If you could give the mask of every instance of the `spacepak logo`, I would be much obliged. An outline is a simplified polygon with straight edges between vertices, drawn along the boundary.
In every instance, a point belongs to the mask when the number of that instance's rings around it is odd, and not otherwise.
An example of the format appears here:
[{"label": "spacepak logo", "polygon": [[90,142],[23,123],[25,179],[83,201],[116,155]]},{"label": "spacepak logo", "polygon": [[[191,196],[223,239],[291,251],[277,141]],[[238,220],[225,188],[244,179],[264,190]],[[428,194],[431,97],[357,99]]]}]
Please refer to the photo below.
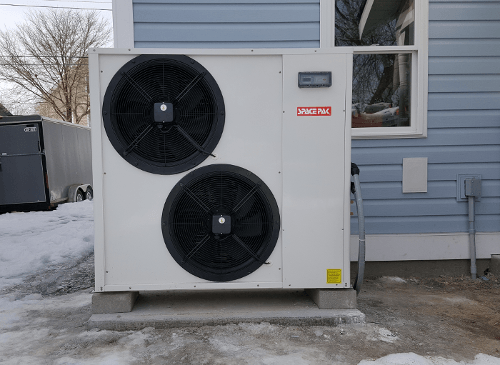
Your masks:
[{"label": "spacepak logo", "polygon": [[297,116],[331,116],[331,106],[327,106],[325,107],[297,107]]}]

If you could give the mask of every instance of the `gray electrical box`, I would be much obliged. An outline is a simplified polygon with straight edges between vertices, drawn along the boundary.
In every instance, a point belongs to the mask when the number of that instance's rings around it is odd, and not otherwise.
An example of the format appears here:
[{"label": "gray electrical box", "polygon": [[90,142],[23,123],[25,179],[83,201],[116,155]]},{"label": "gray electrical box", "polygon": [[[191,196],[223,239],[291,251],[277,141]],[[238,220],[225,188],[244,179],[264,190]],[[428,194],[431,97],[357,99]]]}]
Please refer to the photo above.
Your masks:
[{"label": "gray electrical box", "polygon": [[298,77],[298,84],[299,88],[309,88],[332,87],[332,72],[328,71],[324,71],[320,72],[299,72]]},{"label": "gray electrical box", "polygon": [[[477,174],[458,174],[457,177],[457,201],[466,201],[468,200],[468,196],[466,194],[466,181],[469,180],[477,180],[481,181],[481,175]],[[477,201],[481,200],[480,193],[479,196],[474,195],[476,196],[475,200]]]},{"label": "gray electrical box", "polygon": [[481,195],[481,179],[479,178],[471,178],[465,180],[465,194],[467,197],[471,196],[476,197],[480,197]]}]

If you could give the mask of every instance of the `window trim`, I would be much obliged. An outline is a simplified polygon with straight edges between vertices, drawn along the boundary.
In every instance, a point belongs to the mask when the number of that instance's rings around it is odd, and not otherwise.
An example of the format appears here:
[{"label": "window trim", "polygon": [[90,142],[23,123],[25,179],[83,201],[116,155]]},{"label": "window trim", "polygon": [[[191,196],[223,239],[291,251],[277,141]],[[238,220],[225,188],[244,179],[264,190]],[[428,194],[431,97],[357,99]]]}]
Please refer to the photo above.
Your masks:
[{"label": "window trim", "polygon": [[335,47],[335,11],[334,0],[320,0],[321,21],[320,26],[320,48],[350,48],[354,54],[367,54],[380,53],[384,54],[407,53],[412,53],[412,85],[411,94],[412,110],[410,127],[392,127],[358,128],[351,128],[352,139],[389,139],[412,138],[427,138],[428,72],[428,47],[429,39],[428,35],[429,19],[429,0],[415,0],[415,44],[411,46],[371,46],[349,47]]},{"label": "window trim", "polygon": [[114,48],[134,48],[134,38],[133,5],[133,0],[112,0],[113,33],[114,39]]}]

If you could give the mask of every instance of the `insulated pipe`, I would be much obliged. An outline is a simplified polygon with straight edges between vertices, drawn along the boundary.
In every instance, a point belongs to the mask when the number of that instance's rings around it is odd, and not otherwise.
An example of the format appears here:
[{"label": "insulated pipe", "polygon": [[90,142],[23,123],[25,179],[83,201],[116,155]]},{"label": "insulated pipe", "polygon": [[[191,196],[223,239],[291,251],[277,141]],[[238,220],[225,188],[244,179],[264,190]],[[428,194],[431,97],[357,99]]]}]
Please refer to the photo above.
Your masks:
[{"label": "insulated pipe", "polygon": [[475,196],[468,196],[469,216],[469,240],[470,246],[471,268],[471,277],[473,280],[477,278],[476,255],[475,232]]},{"label": "insulated pipe", "polygon": [[365,265],[365,225],[363,207],[363,203],[361,193],[361,189],[359,177],[359,169],[356,164],[351,163],[351,174],[354,179],[354,191],[356,202],[358,219],[359,235],[358,267],[358,270],[354,285],[354,290],[355,288],[357,294],[359,294],[363,281]]}]

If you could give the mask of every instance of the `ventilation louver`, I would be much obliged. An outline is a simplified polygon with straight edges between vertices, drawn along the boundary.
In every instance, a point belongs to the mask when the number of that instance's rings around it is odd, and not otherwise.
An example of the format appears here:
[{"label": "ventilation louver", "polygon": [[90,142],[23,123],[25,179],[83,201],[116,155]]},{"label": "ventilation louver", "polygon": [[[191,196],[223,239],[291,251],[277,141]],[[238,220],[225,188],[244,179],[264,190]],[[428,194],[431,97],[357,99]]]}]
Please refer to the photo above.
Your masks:
[{"label": "ventilation louver", "polygon": [[274,249],[279,234],[280,218],[276,200],[264,182],[252,173],[242,168],[231,165],[222,164],[206,166],[195,170],[186,176],[176,185],[167,198],[162,215],[162,231],[167,248],[179,265],[192,274],[203,279],[214,281],[229,281],[238,279],[248,275],[265,263]]},{"label": "ventilation louver", "polygon": [[201,65],[190,57],[181,55],[141,55],[126,63],[115,75],[108,85],[104,98],[102,112],[105,130],[112,145],[125,160],[140,169],[151,173],[168,175],[183,172],[196,166],[206,159],[212,153],[219,141],[224,127],[225,109],[222,94],[212,75]]}]

